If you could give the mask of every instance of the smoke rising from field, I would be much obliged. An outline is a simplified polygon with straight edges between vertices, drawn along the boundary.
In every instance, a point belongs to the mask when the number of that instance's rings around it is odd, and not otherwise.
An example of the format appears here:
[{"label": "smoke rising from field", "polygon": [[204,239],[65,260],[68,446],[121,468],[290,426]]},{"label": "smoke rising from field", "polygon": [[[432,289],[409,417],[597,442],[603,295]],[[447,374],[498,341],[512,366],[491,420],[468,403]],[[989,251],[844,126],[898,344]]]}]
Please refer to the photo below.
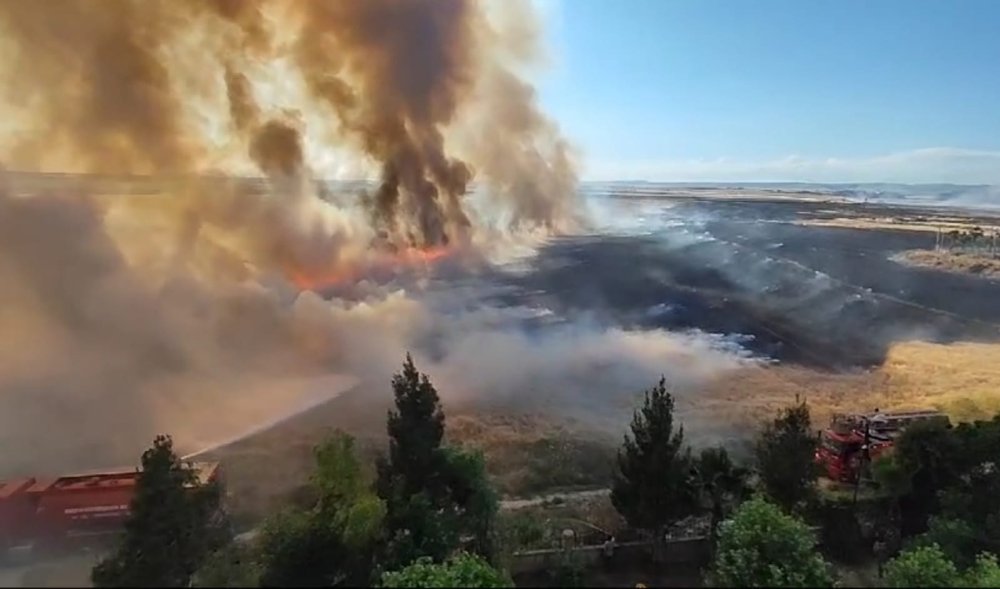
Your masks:
[{"label": "smoke rising from field", "polygon": [[[436,377],[445,397],[479,397],[560,382],[560,370],[578,370],[581,356],[615,369],[629,385],[656,373],[663,358],[686,357],[673,335],[606,332],[594,326],[528,339],[515,324],[496,325],[504,310],[442,314],[419,293],[420,282],[372,280],[374,269],[396,270],[443,255],[473,258],[486,226],[507,236],[571,230],[579,223],[572,148],[537,106],[533,89],[516,72],[536,55],[537,33],[525,4],[503,1],[490,13],[474,0],[259,1],[127,0],[100,7],[87,0],[0,3],[0,74],[4,82],[0,111],[16,128],[0,139],[0,161],[15,169],[154,176],[152,195],[135,195],[128,184],[92,189],[0,189],[0,475],[129,463],[156,432],[170,431],[187,450],[301,408],[340,390],[322,379],[341,371],[386,384],[406,351],[434,338],[436,353],[417,351],[418,361]],[[330,157],[364,161],[379,180],[371,194],[325,197],[312,180],[325,177]],[[696,369],[676,373],[681,380],[725,364],[721,355],[705,354]],[[327,301],[308,290],[334,283],[355,295]],[[203,173],[263,176],[258,182],[206,181]],[[465,198],[474,181],[488,206],[472,211]],[[493,355],[469,355],[479,345],[495,347]]]},{"label": "smoke rising from field", "polygon": [[491,19],[482,1],[456,0],[282,2],[278,0],[145,2],[124,1],[111,10],[94,10],[86,0],[64,0],[57,9],[37,3],[7,3],[0,8],[0,22],[10,57],[6,64],[8,106],[25,122],[6,148],[3,161],[16,168],[73,170],[100,173],[181,174],[234,167],[243,170],[250,159],[263,174],[293,175],[310,166],[307,142],[336,142],[361,153],[373,166],[380,184],[366,199],[369,223],[398,247],[430,247],[465,242],[476,224],[463,201],[473,179],[480,180],[493,203],[506,212],[511,227],[553,229],[570,227],[576,220],[573,151],[536,105],[533,89],[513,73],[518,65],[533,58],[537,41],[527,4],[512,1],[494,5],[494,13],[515,15]]},{"label": "smoke rising from field", "polygon": [[[346,370],[371,383],[381,394],[388,395],[387,378],[410,349],[422,368],[430,372],[447,402],[469,402],[510,407],[567,406],[596,415],[606,393],[632,394],[665,371],[681,389],[740,362],[723,349],[695,336],[604,330],[597,325],[575,324],[528,337],[519,326],[517,309],[465,308],[446,294],[411,294],[402,288],[359,282],[351,298],[328,300],[245,268],[244,256],[279,259],[282,248],[254,250],[239,244],[240,232],[209,239],[223,224],[184,227],[179,238],[170,224],[157,228],[155,211],[141,215],[126,205],[107,208],[99,199],[70,195],[18,197],[2,192],[0,202],[0,351],[0,473],[26,473],[128,463],[156,431],[173,432],[182,451],[194,450],[295,412],[340,391],[327,380],[332,370]],[[258,232],[270,228],[262,216]]]},{"label": "smoke rising from field", "polygon": [[[475,82],[477,17],[475,4],[467,0],[418,0],[407,2],[377,0],[366,2],[303,3],[306,32],[299,40],[295,56],[311,92],[330,106],[339,118],[347,134],[359,142],[363,150],[381,163],[381,183],[371,202],[375,226],[392,234],[399,232],[402,208],[412,223],[403,227],[409,240],[419,245],[446,245],[450,236],[460,236],[469,226],[460,201],[472,175],[467,164],[446,154],[442,129],[450,123]],[[341,61],[342,78],[329,75],[331,53]]]}]

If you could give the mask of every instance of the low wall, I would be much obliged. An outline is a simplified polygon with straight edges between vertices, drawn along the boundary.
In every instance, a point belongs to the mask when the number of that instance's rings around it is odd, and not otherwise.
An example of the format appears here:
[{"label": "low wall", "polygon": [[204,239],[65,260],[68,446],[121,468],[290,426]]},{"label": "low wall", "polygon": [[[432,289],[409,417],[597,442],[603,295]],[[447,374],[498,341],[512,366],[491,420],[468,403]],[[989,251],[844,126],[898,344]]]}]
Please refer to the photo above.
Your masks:
[{"label": "low wall", "polygon": [[[562,549],[549,549],[522,551],[513,554],[510,561],[509,570],[512,575],[530,574],[554,568],[570,553],[576,564],[587,569],[604,563],[604,545],[588,545]],[[701,536],[668,540],[664,545],[660,561],[664,564],[702,564],[708,561],[710,551],[709,538]],[[642,541],[624,542],[617,544],[607,562],[608,566],[627,566],[648,560],[653,550],[653,542],[648,540]]]}]

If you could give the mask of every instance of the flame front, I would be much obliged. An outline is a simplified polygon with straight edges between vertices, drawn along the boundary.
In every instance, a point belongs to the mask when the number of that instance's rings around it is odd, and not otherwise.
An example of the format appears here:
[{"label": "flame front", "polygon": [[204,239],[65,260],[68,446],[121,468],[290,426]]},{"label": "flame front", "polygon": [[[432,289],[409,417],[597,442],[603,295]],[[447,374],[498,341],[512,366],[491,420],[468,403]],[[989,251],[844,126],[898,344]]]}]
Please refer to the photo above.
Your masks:
[{"label": "flame front", "polygon": [[447,246],[432,246],[424,248],[410,247],[394,252],[382,252],[375,254],[367,262],[323,271],[310,271],[300,268],[290,268],[286,270],[287,278],[300,290],[310,290],[317,291],[358,281],[368,275],[384,273],[394,273],[410,269],[427,268],[452,255],[456,250]]}]

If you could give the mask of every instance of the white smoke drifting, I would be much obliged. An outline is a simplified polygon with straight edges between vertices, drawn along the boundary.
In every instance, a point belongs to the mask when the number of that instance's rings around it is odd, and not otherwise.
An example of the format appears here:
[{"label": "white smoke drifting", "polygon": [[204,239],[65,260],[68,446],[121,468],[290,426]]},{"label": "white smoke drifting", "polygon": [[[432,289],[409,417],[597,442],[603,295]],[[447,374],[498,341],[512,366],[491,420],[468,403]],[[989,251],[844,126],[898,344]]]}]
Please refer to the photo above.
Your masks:
[{"label": "white smoke drifting", "polygon": [[[536,42],[526,5],[504,1],[488,13],[476,0],[249,1],[126,0],[97,8],[87,0],[0,3],[0,70],[6,86],[0,112],[14,123],[0,142],[0,159],[14,169],[155,176],[147,195],[128,182],[78,190],[14,186],[0,190],[0,475],[128,464],[157,432],[172,433],[183,451],[223,443],[344,391],[355,377],[386,384],[406,352],[435,337],[438,353],[416,358],[439,382],[445,400],[516,394],[568,382],[559,376],[606,366],[607,386],[644,386],[665,370],[683,382],[733,364],[731,358],[694,338],[621,332],[581,326],[534,338],[496,320],[503,309],[442,314],[416,292],[368,278],[449,258],[483,263],[483,243],[494,253],[530,237],[571,230],[579,224],[572,150],[535,103],[534,93],[509,64],[531,59]],[[379,187],[369,194],[321,198],[312,179],[330,168],[377,170]],[[309,290],[333,284],[350,286],[364,297],[326,301]],[[259,182],[209,182],[195,177],[205,173],[263,173]],[[465,192],[475,180],[489,205],[476,211],[466,206]],[[520,18],[491,19],[514,9]]]}]

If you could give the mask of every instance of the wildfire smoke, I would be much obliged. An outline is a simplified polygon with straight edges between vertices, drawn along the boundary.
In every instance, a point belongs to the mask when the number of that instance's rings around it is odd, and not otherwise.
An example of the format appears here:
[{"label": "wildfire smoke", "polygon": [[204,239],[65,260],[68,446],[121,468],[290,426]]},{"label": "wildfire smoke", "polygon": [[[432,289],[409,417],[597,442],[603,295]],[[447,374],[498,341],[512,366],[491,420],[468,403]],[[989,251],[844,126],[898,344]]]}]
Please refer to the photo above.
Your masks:
[{"label": "wildfire smoke", "polygon": [[[0,189],[0,472],[51,465],[112,464],[127,459],[158,430],[197,440],[190,417],[211,404],[213,434],[229,436],[254,415],[272,417],[303,402],[267,392],[276,378],[329,374],[331,370],[380,375],[392,368],[433,319],[401,290],[368,285],[370,274],[466,254],[501,235],[545,233],[573,226],[574,172],[565,140],[538,110],[529,85],[515,77],[513,67],[533,54],[526,3],[467,0],[124,0],[98,6],[87,0],[0,3],[0,162],[19,171],[97,174],[100,188]],[[322,180],[376,176],[377,186],[363,194],[331,193]],[[356,284],[359,295],[350,301],[324,300],[304,290]],[[467,203],[474,179],[478,192],[500,216],[486,220]],[[263,176],[250,184],[238,176]]]}]

